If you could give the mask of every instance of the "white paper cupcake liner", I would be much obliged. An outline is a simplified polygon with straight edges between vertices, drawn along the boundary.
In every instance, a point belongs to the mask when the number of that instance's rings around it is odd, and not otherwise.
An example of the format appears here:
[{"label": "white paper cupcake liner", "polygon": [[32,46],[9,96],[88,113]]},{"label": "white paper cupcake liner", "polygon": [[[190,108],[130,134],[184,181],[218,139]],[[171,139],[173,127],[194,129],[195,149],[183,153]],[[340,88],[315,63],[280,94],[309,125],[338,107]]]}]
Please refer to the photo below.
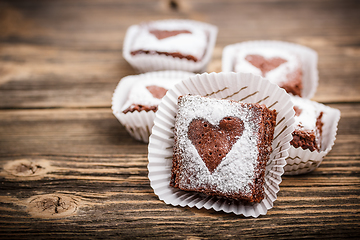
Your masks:
[{"label": "white paper cupcake liner", "polygon": [[174,81],[174,84],[183,79],[196,74],[188,72],[182,71],[158,71],[156,72],[151,72],[143,74],[127,76],[121,79],[118,84],[113,94],[112,101],[112,111],[115,116],[125,128],[134,139],[148,143],[152,128],[154,123],[155,115],[154,111],[139,111],[129,112],[125,114],[122,113],[122,109],[128,97],[129,92],[132,86],[138,82],[148,79],[161,78],[167,79],[170,81]]},{"label": "white paper cupcake liner", "polygon": [[261,40],[257,41],[250,41],[239,43],[234,44],[226,46],[223,50],[222,61],[222,72],[233,72],[234,62],[237,52],[242,49],[261,47],[271,47],[283,49],[293,52],[299,56],[301,60],[302,64],[303,78],[302,77],[303,83],[302,97],[307,99],[311,99],[314,95],[316,91],[318,84],[318,78],[319,78],[317,69],[318,57],[317,53],[313,50],[307,47],[300,45],[292,43],[279,41],[273,41]]},{"label": "white paper cupcake liner", "polygon": [[153,21],[156,22],[163,22],[187,24],[201,28],[205,30],[209,33],[207,46],[204,57],[199,61],[196,62],[184,59],[175,58],[171,56],[159,55],[149,55],[143,54],[135,56],[131,56],[131,49],[132,43],[138,32],[140,28],[140,25],[133,25],[128,28],[124,41],[123,48],[123,56],[128,63],[134,68],[138,71],[143,73],[145,72],[161,70],[179,70],[191,72],[202,72],[206,71],[207,66],[211,59],[213,50],[216,40],[218,30],[216,26],[201,22],[191,20],[169,19],[170,20],[165,20]]},{"label": "white paper cupcake liner", "polygon": [[329,153],[333,146],[336,139],[337,127],[338,123],[340,119],[340,111],[338,110],[310,100],[304,100],[310,102],[316,106],[316,108],[323,112],[322,120],[323,124],[322,131],[321,148],[319,152],[315,150],[312,153],[309,149],[303,150],[301,147],[297,148],[291,145],[289,152],[289,156],[286,158],[287,164],[284,169],[285,169],[285,175],[297,175],[307,173],[312,171],[316,169],[321,163],[324,157]]},{"label": "white paper cupcake liner", "polygon": [[[273,208],[273,203],[276,199],[279,186],[288,154],[292,137],[291,133],[294,131],[294,114],[293,105],[288,94],[282,89],[259,76],[243,73],[205,73],[200,75],[196,75],[180,82],[170,89],[162,100],[155,117],[153,129],[148,148],[148,158],[149,162],[148,166],[150,183],[155,192],[161,200],[168,204],[201,208],[212,209],[229,213],[241,214],[255,217],[266,214],[268,209]],[[274,109],[278,112],[277,119],[277,123],[274,134],[273,151],[267,164],[265,175],[265,198],[259,203],[251,205],[239,201],[229,200],[212,196],[207,197],[201,194],[185,191],[169,186],[171,173],[173,151],[174,137],[173,129],[177,110],[177,103],[178,97],[186,94],[192,94],[224,99],[240,100],[244,102],[265,104],[269,109]]]}]

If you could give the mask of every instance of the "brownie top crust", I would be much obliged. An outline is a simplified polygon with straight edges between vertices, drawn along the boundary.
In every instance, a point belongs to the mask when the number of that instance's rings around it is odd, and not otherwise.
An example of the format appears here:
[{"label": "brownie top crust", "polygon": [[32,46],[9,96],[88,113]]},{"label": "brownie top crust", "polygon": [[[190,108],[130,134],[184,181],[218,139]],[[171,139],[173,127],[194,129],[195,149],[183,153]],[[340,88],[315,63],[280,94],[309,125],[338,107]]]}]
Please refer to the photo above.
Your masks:
[{"label": "brownie top crust", "polygon": [[191,32],[187,30],[175,30],[171,31],[165,30],[150,30],[149,32],[154,35],[160,40],[162,40],[162,39],[175,36],[179,34],[187,34],[185,33],[191,34]]},{"label": "brownie top crust", "polygon": [[262,74],[262,76],[264,76],[270,71],[277,68],[278,67],[282,64],[288,61],[279,57],[275,57],[268,59],[267,59],[260,55],[250,54],[245,57],[245,61],[246,60],[254,66],[261,70]]},{"label": "brownie top crust", "polygon": [[244,124],[242,120],[236,117],[232,117],[228,116],[230,117],[225,117],[220,121],[218,125],[214,125],[204,119],[193,119],[189,125],[188,132],[188,136],[192,143],[195,147],[201,158],[210,172],[213,173],[222,160],[230,151],[232,147],[241,136],[243,132],[244,128]]},{"label": "brownie top crust", "polygon": [[295,128],[301,130],[310,131],[316,129],[316,123],[317,119],[320,114],[321,111],[314,106],[311,102],[298,97],[291,97],[291,101],[292,101],[294,105],[295,115],[294,117],[295,121]]},{"label": "brownie top crust", "polygon": [[208,40],[208,33],[203,28],[186,23],[180,22],[149,22],[149,23],[140,25],[139,32],[135,37],[131,49],[131,53],[141,52],[152,53],[167,53],[168,55],[175,54],[183,56],[193,56],[194,60],[198,61],[202,59],[207,48]]},{"label": "brownie top crust", "polygon": [[[212,189],[212,191],[224,193],[224,195],[231,195],[240,191],[246,194],[251,194],[253,184],[259,155],[258,145],[259,141],[260,124],[262,120],[260,108],[256,105],[226,100],[215,99],[196,96],[183,96],[179,98],[179,109],[176,117],[175,128],[175,135],[177,149],[175,153],[181,155],[181,164],[179,164],[180,172],[178,184],[181,189]],[[202,133],[198,131],[192,133],[193,124],[198,124],[198,129],[205,128],[211,128],[210,136],[195,136]],[[209,154],[214,156],[212,161],[203,160]],[[216,162],[214,166],[209,166],[208,162],[213,162],[214,158]],[[222,148],[216,145],[222,143]],[[221,135],[225,136],[222,138],[218,137]]]},{"label": "brownie top crust", "polygon": [[279,84],[288,80],[288,75],[301,69],[301,63],[299,57],[293,53],[283,49],[266,47],[257,47],[255,48],[239,49],[236,55],[234,63],[234,72],[248,72],[262,76],[274,83]]},{"label": "brownie top crust", "polygon": [[149,85],[145,87],[147,88],[146,89],[151,93],[154,98],[161,99],[164,97],[167,91],[168,90],[160,86],[154,85]]},{"label": "brownie top crust", "polygon": [[[157,107],[160,103],[163,96],[166,94],[167,90],[174,86],[181,79],[177,80],[164,78],[153,78],[141,80],[135,83],[131,88],[128,94],[128,97],[121,110],[123,113],[137,111],[145,110],[149,110],[156,111]],[[136,106],[143,106],[140,108]]]}]

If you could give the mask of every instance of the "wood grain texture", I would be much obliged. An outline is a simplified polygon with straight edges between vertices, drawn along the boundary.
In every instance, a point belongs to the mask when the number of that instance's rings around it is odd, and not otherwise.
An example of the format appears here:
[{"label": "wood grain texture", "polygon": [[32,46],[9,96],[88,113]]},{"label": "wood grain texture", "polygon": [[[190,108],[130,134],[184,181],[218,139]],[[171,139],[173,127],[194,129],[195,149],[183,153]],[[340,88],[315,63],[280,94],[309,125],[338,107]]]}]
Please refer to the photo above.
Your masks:
[{"label": "wood grain texture", "polygon": [[[359,1],[314,0],[275,0],[235,1],[145,0],[121,1],[110,0],[44,1],[0,0],[0,234],[2,239],[87,239],[91,238],[104,239],[223,239],[254,238],[277,239],[306,238],[360,238],[360,94],[360,49],[360,5]],[[313,99],[341,111],[336,143],[315,172],[298,176],[283,176],[277,200],[265,216],[250,218],[209,210],[167,205],[154,194],[147,176],[147,145],[132,139],[111,112],[111,97],[116,85],[122,77],[136,73],[122,57],[122,45],[128,26],[144,21],[170,18],[193,19],[217,25],[219,32],[212,59],[207,72],[221,72],[222,50],[226,45],[249,40],[269,39],[294,42],[313,48],[319,55],[319,86]]]},{"label": "wood grain texture", "polygon": [[221,72],[221,60],[222,50],[226,45],[244,41],[264,39],[288,41],[305,45],[317,51],[319,55],[319,87],[314,99],[321,102],[346,102],[359,101],[358,91],[360,87],[359,77],[360,59],[358,44],[360,38],[357,30],[360,23],[358,13],[360,8],[358,1],[340,1],[264,1],[184,1],[183,6],[178,12],[165,7],[167,1],[107,1],[103,4],[96,1],[39,1],[16,1],[2,2],[0,25],[5,31],[0,32],[0,93],[3,99],[0,103],[0,107],[5,108],[83,107],[108,107],[111,102],[111,95],[118,81],[124,76],[135,73],[122,57],[122,46],[126,30],[130,25],[149,20],[172,18],[186,18],[209,22],[219,27],[219,32],[216,47],[207,72]]}]

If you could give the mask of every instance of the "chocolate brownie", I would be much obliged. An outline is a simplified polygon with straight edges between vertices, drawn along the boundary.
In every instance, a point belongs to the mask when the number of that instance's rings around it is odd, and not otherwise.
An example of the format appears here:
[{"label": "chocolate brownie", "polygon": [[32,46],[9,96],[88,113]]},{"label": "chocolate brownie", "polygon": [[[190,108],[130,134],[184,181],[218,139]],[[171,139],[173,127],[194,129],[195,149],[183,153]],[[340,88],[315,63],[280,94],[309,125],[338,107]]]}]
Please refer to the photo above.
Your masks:
[{"label": "chocolate brownie", "polygon": [[178,111],[176,117],[174,132],[174,149],[170,185],[186,191],[194,191],[216,196],[248,202],[260,202],[264,197],[264,178],[266,164],[272,151],[272,144],[277,114],[275,110],[269,110],[265,105],[238,102],[234,101],[197,96],[180,96],[178,100]]},{"label": "chocolate brownie", "polygon": [[294,95],[301,96],[303,87],[302,82],[302,67],[300,59],[298,56],[291,52],[281,49],[266,47],[259,47],[255,48],[240,49],[234,60],[234,72],[248,72],[256,74],[266,78],[272,82],[277,84],[288,92]]},{"label": "chocolate brownie", "polygon": [[194,26],[189,23],[185,24],[182,22],[166,22],[157,21],[153,22],[150,22],[146,24],[142,24],[138,33],[135,38],[131,48],[131,55],[135,56],[144,54],[151,55],[163,55],[170,56],[177,58],[190,60],[196,62],[201,60],[205,54],[208,42],[208,33],[202,28]]},{"label": "chocolate brownie", "polygon": [[321,147],[321,143],[322,129],[323,124],[322,120],[323,112],[319,110],[314,106],[310,100],[304,99],[297,97],[290,97],[294,105],[295,117],[295,130],[292,134],[293,138],[290,144],[296,148],[300,147],[305,150],[308,149],[311,151],[319,151]]}]

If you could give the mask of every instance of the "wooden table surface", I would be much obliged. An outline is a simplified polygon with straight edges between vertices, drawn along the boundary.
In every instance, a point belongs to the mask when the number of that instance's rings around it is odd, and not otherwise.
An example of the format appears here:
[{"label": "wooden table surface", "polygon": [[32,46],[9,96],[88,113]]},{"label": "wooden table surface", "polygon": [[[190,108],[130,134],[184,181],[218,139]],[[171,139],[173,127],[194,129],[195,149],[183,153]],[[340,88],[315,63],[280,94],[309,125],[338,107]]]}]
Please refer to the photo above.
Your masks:
[{"label": "wooden table surface", "polygon": [[[254,1],[156,0],[106,0],[6,1],[0,0],[0,235],[2,239],[105,238],[205,239],[262,238],[333,238],[360,237],[360,20],[360,2],[347,0],[258,0]],[[217,42],[207,72],[220,72],[222,51],[226,45],[249,40],[277,40],[293,42],[312,48],[318,53],[319,86],[313,99],[342,111],[335,145],[318,169],[311,173],[298,176],[283,176],[277,200],[265,216],[250,218],[209,210],[168,205],[158,199],[149,184],[147,165],[147,145],[131,138],[111,112],[112,93],[120,79],[128,75],[137,74],[122,56],[122,45],[128,26],[147,20],[170,19],[168,18],[191,19],[211,23],[219,27]]]}]

